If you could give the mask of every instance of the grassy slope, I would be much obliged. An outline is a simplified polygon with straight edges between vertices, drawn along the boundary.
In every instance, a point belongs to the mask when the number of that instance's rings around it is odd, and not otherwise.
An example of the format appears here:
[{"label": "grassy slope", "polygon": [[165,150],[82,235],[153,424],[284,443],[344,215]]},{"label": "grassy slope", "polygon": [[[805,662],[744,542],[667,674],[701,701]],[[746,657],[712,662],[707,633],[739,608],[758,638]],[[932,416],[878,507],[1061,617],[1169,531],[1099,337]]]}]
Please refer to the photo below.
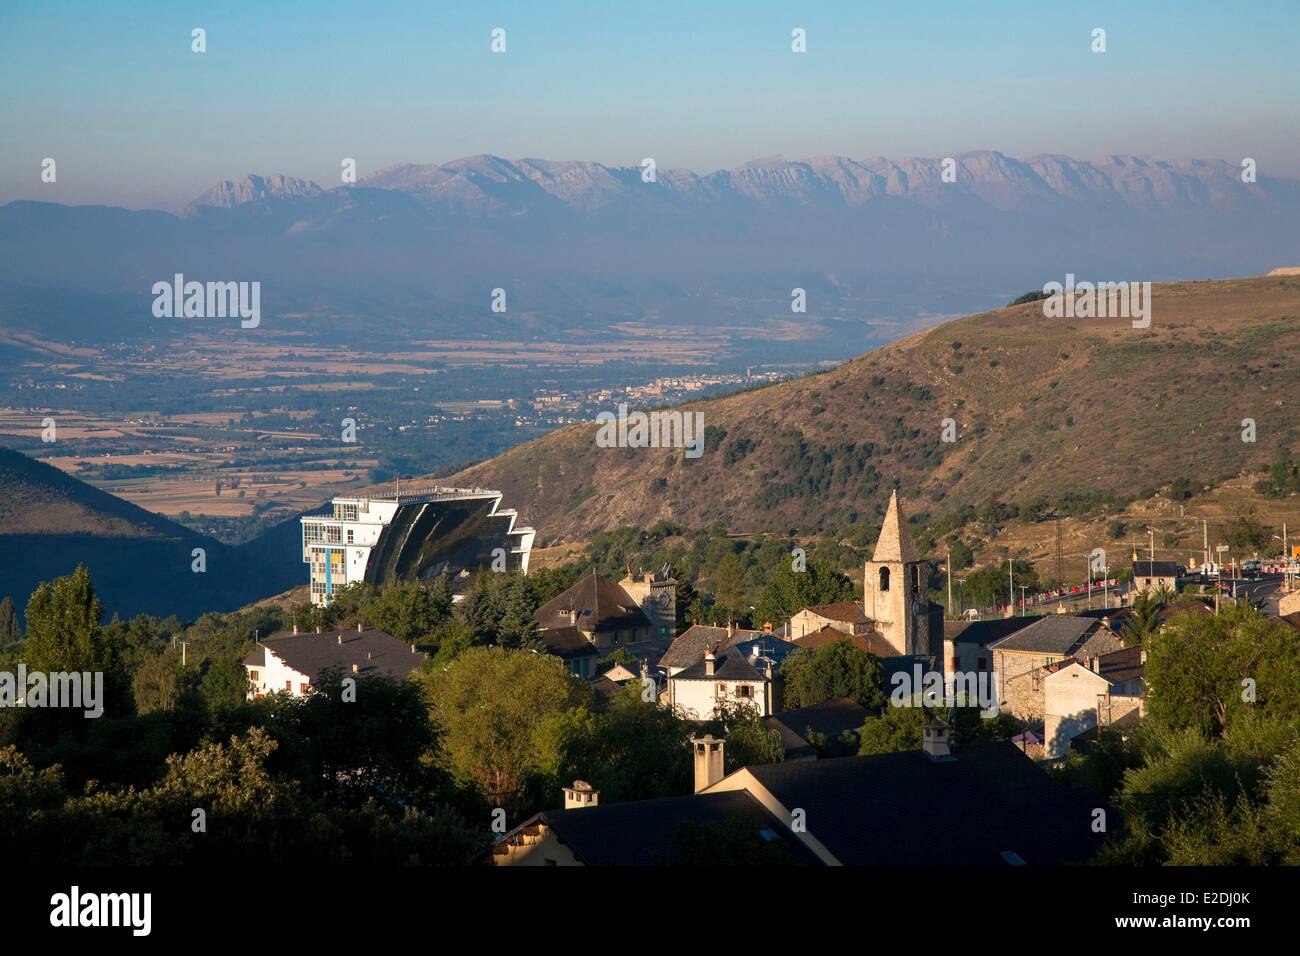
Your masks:
[{"label": "grassy slope", "polygon": [[[88,566],[107,612],[127,616],[142,612],[191,618],[206,611],[232,609],[305,578],[302,564],[269,564],[251,550],[233,549],[12,450],[0,448],[0,597],[11,596],[21,611],[38,584],[71,571],[81,562]],[[207,568],[203,574],[192,571],[193,548],[205,549]]]},{"label": "grassy slope", "polygon": [[[719,520],[735,531],[805,529],[874,520],[897,478],[914,513],[998,498],[1009,503],[1100,490],[1130,495],[1184,476],[1209,484],[1268,465],[1279,449],[1300,446],[1295,409],[1300,400],[1299,277],[1258,278],[1156,285],[1151,328],[1137,331],[1127,320],[1048,320],[1037,302],[966,317],[890,345],[825,373],[683,408],[702,411],[715,441],[697,461],[667,449],[597,449],[594,424],[569,427],[465,470],[443,483],[497,487],[547,541],[580,539],[594,531],[669,518],[695,528]],[[956,419],[961,435],[954,445],[939,441],[944,417]],[[1241,420],[1249,416],[1257,421],[1258,442],[1241,442]]]}]

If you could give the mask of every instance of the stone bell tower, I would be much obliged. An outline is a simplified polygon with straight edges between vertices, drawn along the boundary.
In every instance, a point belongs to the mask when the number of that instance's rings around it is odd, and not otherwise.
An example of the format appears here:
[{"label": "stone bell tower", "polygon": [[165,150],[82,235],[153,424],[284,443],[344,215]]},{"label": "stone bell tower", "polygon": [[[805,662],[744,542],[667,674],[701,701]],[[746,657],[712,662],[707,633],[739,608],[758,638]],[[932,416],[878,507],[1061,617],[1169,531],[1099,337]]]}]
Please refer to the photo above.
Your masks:
[{"label": "stone bell tower", "polygon": [[926,589],[928,575],[924,563],[919,559],[895,491],[891,495],[887,511],[872,559],[865,564],[864,594],[864,614],[875,622],[875,628],[897,655],[925,654],[928,642],[926,636],[928,601]]}]

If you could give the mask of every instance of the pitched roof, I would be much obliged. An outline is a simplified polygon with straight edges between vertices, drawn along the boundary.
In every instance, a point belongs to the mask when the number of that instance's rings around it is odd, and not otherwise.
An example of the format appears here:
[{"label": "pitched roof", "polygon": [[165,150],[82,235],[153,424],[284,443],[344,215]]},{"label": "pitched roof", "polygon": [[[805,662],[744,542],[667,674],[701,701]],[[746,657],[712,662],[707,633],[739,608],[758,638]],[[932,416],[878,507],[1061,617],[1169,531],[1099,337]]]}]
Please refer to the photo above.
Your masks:
[{"label": "pitched roof", "polygon": [[752,829],[756,843],[780,842],[795,863],[814,866],[820,862],[787,828],[746,791],[736,791],[612,803],[574,809],[543,811],[503,837],[503,842],[513,840],[519,833],[540,823],[549,827],[583,865],[652,866],[674,861],[680,854],[679,838],[685,825],[722,824],[739,818]]},{"label": "pitched roof", "polygon": [[871,756],[753,766],[745,769],[786,808],[803,808],[810,832],[845,866],[1005,866],[1004,852],[1013,852],[1030,865],[1058,865],[1086,860],[1094,854],[1104,836],[1091,832],[1092,809],[1106,804],[1094,793],[1060,787],[1011,742],[976,742],[954,749],[955,761],[934,762],[920,750]]},{"label": "pitched roof", "polygon": [[866,616],[862,605],[855,601],[848,601],[807,607],[805,610],[823,618],[844,623],[859,624],[868,624],[872,621]]},{"label": "pitched roof", "polygon": [[1063,656],[1068,655],[1082,643],[1092,630],[1100,626],[1098,620],[1070,615],[1053,614],[1041,617],[1029,625],[989,645],[992,650],[1024,651]]},{"label": "pitched roof", "polygon": [[837,697],[806,707],[782,711],[769,718],[782,724],[801,736],[811,732],[819,733],[830,739],[838,738],[845,731],[857,731],[868,720],[869,712],[855,701],[846,697]]},{"label": "pitched roof", "polygon": [[1132,562],[1132,569],[1134,577],[1176,577],[1178,573],[1178,567],[1175,562],[1165,561],[1149,561],[1140,559]]},{"label": "pitched roof", "polygon": [[785,760],[796,760],[817,759],[817,750],[802,736],[774,716],[770,716],[762,719],[763,726],[770,730],[776,730],[779,734]]},{"label": "pitched roof", "polygon": [[426,656],[380,629],[340,630],[321,633],[295,634],[281,632],[261,642],[265,652],[275,655],[287,666],[314,681],[322,671],[332,667],[367,676],[382,675],[402,680],[419,667]]},{"label": "pitched roof", "polygon": [[[591,632],[622,628],[650,627],[651,622],[635,600],[622,587],[594,572],[540,607],[533,616],[542,629],[566,627],[575,624],[583,631]],[[576,622],[571,620],[570,611],[578,612]]]},{"label": "pitched roof", "polygon": [[260,667],[265,665],[265,651],[260,643],[244,658],[243,662],[246,667]]},{"label": "pitched roof", "polygon": [[546,629],[539,632],[538,637],[545,646],[548,653],[567,659],[591,656],[599,656],[599,651],[577,627],[565,624],[566,626]]},{"label": "pitched roof", "polygon": [[873,556],[874,562],[914,562],[919,560],[898,501],[897,491],[893,491],[891,495],[886,514]]},{"label": "pitched roof", "polygon": [[1214,616],[1213,610],[1201,601],[1193,599],[1187,599],[1174,602],[1160,609],[1157,613],[1157,618],[1160,623],[1164,623],[1181,614],[1188,613],[1199,616]]},{"label": "pitched roof", "polygon": [[973,644],[985,647],[1034,623],[1037,618],[1027,617],[1012,617],[973,621],[945,621],[944,626],[944,638],[955,643]]},{"label": "pitched roof", "polygon": [[848,641],[857,649],[882,657],[894,655],[894,648],[877,632],[873,631],[860,635],[850,635],[829,625],[798,638],[795,642],[797,646],[815,650],[824,646],[842,641]]},{"label": "pitched roof", "polygon": [[735,628],[729,633],[728,628],[694,624],[675,639],[664,654],[660,658],[658,664],[662,667],[688,667],[703,660],[706,651],[715,646],[725,649],[737,643],[762,637],[763,631]]},{"label": "pitched roof", "polygon": [[1098,657],[1098,673],[1113,684],[1121,684],[1143,676],[1144,665],[1142,648],[1134,646],[1121,649]]},{"label": "pitched roof", "polygon": [[743,651],[736,646],[718,654],[715,661],[714,673],[710,675],[706,673],[706,662],[702,660],[672,676],[669,680],[708,680],[761,681],[766,680],[765,671],[755,666],[754,659],[746,657]]}]

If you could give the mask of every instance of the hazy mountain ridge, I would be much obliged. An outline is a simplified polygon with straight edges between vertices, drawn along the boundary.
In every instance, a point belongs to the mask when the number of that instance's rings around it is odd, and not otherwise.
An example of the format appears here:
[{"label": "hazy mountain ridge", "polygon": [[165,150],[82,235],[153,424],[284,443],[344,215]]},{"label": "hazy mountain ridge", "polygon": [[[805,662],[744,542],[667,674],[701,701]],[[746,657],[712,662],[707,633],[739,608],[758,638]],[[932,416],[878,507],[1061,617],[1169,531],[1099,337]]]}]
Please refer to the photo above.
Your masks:
[{"label": "hazy mountain ridge", "polygon": [[[942,159],[769,158],[713,173],[659,168],[654,183],[643,182],[641,168],[480,155],[440,165],[398,164],[363,177],[358,184],[329,188],[283,175],[220,184],[191,203],[184,215],[16,201],[0,208],[0,327],[36,332],[57,312],[62,341],[101,341],[157,332],[149,310],[151,284],[182,272],[188,279],[261,281],[264,328],[308,328],[299,316],[314,312],[347,317],[308,326],[340,340],[378,335],[566,335],[577,344],[627,320],[705,329],[800,324],[819,342],[798,359],[846,358],[874,345],[869,319],[911,322],[922,315],[976,312],[1072,272],[1080,278],[1164,281],[1262,274],[1300,260],[1300,182],[1261,175],[1257,184],[1242,183],[1239,166],[1219,160],[1160,161],[1119,156],[1092,163],[1057,155],[1015,159],[993,151],[954,156],[956,182],[944,183]],[[111,321],[72,314],[63,303],[76,290],[119,296]],[[489,291],[500,286],[509,292],[509,315],[489,312]],[[793,288],[808,291],[808,313],[790,315]],[[764,360],[751,348],[744,362]]]},{"label": "hazy mountain ridge", "polygon": [[[1140,204],[1178,202],[1214,207],[1235,203],[1256,203],[1280,192],[1294,195],[1300,183],[1262,176],[1256,185],[1241,182],[1241,167],[1221,160],[1156,160],[1145,157],[1117,155],[1095,163],[1060,155],[1040,155],[1021,160],[991,150],[954,155],[954,182],[943,182],[944,158],[887,159],[822,156],[793,161],[775,157],[705,174],[685,169],[657,169],[655,183],[644,182],[640,166],[621,167],[586,161],[508,160],[487,153],[442,164],[396,164],[361,178],[356,187],[404,192],[431,209],[451,208],[483,214],[516,213],[531,203],[550,199],[576,210],[594,210],[615,203],[709,204],[731,202],[773,202],[834,203],[853,208],[881,196],[904,198],[935,208],[958,197],[973,197],[998,209],[1020,209],[1045,200]],[[226,208],[264,200],[310,197],[324,192],[318,184],[281,175],[266,177],[251,175],[237,183],[225,180],[193,201],[186,210],[207,206]]]}]

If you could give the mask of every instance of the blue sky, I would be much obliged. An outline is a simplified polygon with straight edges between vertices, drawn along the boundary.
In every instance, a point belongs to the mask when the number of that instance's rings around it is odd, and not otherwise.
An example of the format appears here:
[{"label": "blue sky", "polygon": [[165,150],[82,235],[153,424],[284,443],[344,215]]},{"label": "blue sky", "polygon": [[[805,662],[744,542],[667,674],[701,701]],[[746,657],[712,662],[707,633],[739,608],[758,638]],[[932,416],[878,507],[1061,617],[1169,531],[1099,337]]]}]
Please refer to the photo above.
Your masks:
[{"label": "blue sky", "polygon": [[[356,157],[361,175],[395,162],[441,162],[478,153],[633,164],[650,155],[661,165],[706,171],[769,155],[935,156],[991,148],[1019,157],[1050,151],[1088,159],[1119,152],[1165,157],[1256,158],[1262,174],[1300,175],[1300,2],[1016,2],[707,2],[601,3],[273,2],[57,2],[22,4],[6,0],[0,12],[0,203],[18,198],[176,208],[219,179],[279,171],[335,185],[342,157]],[[40,161],[48,155],[58,160],[58,184],[40,183]],[[495,26],[507,30],[507,53],[491,54],[488,35]],[[807,30],[808,53],[790,53],[790,30]],[[190,52],[190,30],[206,28],[208,53]],[[1090,52],[1092,28],[1107,29],[1107,53]]]}]

